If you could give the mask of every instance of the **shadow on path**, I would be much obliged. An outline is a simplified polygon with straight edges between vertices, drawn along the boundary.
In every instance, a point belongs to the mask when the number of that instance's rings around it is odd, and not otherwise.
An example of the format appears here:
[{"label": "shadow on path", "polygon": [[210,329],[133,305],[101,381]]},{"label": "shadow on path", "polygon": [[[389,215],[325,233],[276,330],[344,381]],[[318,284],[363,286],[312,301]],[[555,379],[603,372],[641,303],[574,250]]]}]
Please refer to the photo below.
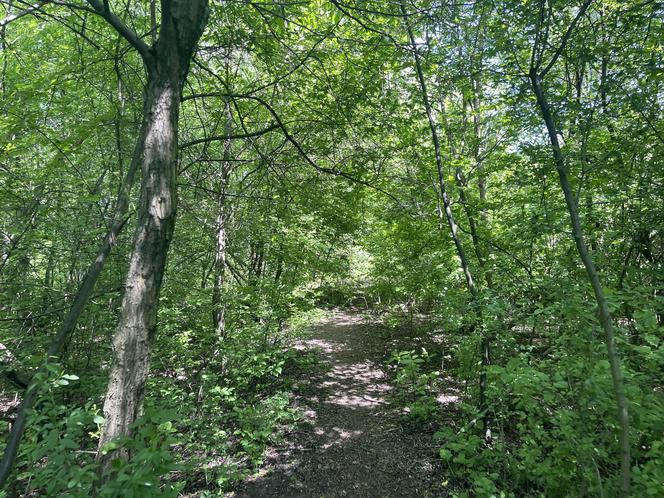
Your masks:
[{"label": "shadow on path", "polygon": [[446,496],[441,480],[442,475],[436,459],[436,446],[432,444],[430,434],[404,424],[398,404],[391,399],[393,389],[382,368],[383,354],[380,337],[356,315],[336,311],[325,321],[313,328],[311,337],[296,346],[304,350],[318,350],[323,366],[321,370],[299,379],[295,387],[296,403],[306,416],[294,432],[288,434],[279,446],[270,449],[262,471],[245,483],[235,496],[244,498],[261,497],[432,497]]}]

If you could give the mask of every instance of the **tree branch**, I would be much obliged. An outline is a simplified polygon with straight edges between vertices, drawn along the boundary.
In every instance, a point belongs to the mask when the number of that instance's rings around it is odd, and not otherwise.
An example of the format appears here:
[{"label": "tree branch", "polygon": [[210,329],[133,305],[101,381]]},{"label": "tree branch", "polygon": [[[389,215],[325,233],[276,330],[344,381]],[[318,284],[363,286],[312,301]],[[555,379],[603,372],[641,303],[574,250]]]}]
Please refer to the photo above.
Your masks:
[{"label": "tree branch", "polygon": [[0,21],[0,28],[4,27],[10,23],[24,16],[32,13],[39,10],[43,6],[49,1],[47,0],[42,1],[38,2],[31,6],[23,10],[18,12],[15,14],[9,15]]},{"label": "tree branch", "polygon": [[542,80],[555,64],[562,53],[572,34],[579,20],[583,16],[593,0],[585,0],[579,11],[565,33],[558,48],[554,54],[551,60],[539,76]]},{"label": "tree branch", "polygon": [[132,30],[116,15],[109,10],[106,3],[102,3],[98,0],[86,0],[93,8],[95,12],[103,18],[127,41],[135,48],[146,62],[152,58],[152,49]]},{"label": "tree branch", "polygon": [[184,149],[202,143],[208,143],[214,141],[221,141],[246,138],[257,137],[281,127],[277,122],[263,129],[247,133],[232,135],[224,135],[205,137],[187,142],[180,145],[180,149]]},{"label": "tree branch", "polygon": [[[195,94],[183,97],[182,101],[205,97],[219,97],[247,99],[256,101],[266,108],[276,122],[275,128],[280,128],[287,141],[293,145],[301,157],[311,166],[315,169],[320,172],[342,177],[352,182],[360,184],[373,189],[389,197],[395,201],[400,205],[399,200],[393,195],[367,181],[359,179],[351,175],[336,168],[329,168],[321,166],[311,159],[298,142],[290,133],[288,129],[272,106],[264,99],[255,95],[247,94],[238,94],[226,92],[210,92],[202,94]],[[252,136],[251,132],[243,136]]]}]

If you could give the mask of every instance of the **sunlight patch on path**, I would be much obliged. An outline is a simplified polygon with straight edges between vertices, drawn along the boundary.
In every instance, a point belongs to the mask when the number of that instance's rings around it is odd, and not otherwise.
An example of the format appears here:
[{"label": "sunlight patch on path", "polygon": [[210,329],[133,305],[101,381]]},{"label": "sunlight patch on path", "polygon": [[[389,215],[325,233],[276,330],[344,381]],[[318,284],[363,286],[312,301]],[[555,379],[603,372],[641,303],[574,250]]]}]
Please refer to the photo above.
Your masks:
[{"label": "sunlight patch on path", "polygon": [[299,341],[295,344],[294,349],[301,351],[316,349],[321,351],[325,353],[334,353],[343,350],[342,345],[336,344],[320,339],[306,339],[308,340]]},{"label": "sunlight patch on path", "polygon": [[[441,490],[436,467],[436,454],[431,448],[431,435],[409,429],[402,424],[398,404],[394,403],[393,388],[384,370],[385,351],[375,329],[358,314],[335,312],[326,320],[312,328],[310,337],[299,342],[295,348],[301,351],[316,351],[320,359],[319,369],[309,372],[297,381],[295,404],[303,415],[299,425],[279,447],[270,449],[265,467],[235,496],[248,498],[279,497],[308,498],[409,496],[430,498],[445,496]],[[445,402],[454,402],[446,397]]]}]

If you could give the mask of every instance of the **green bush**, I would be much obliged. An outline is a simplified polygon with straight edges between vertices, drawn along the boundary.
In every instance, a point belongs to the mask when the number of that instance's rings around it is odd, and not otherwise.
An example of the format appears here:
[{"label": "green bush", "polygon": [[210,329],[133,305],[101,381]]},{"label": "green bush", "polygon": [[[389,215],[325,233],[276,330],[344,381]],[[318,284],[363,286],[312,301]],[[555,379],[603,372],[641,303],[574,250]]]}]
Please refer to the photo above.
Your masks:
[{"label": "green bush", "polygon": [[[459,486],[470,488],[476,496],[617,496],[619,492],[619,459],[618,422],[609,365],[592,310],[585,307],[578,293],[571,292],[558,300],[538,307],[530,319],[538,323],[537,336],[525,339],[510,330],[499,331],[494,339],[494,364],[488,368],[487,403],[492,424],[493,439],[488,445],[475,427],[480,417],[475,403],[462,404],[464,426],[443,428],[436,435],[442,446],[439,454]],[[664,398],[655,386],[661,383],[664,361],[663,337],[652,312],[642,306],[648,301],[634,299],[633,325],[618,330],[618,345],[621,352],[630,408],[633,476],[632,496],[660,496],[664,491],[664,420]],[[457,351],[458,370],[470,377],[479,366],[470,361],[477,349],[477,338],[466,338]]]},{"label": "green bush", "polygon": [[428,364],[429,356],[428,352],[423,348],[421,354],[417,354],[414,350],[397,352],[392,354],[389,363],[396,365],[396,382],[401,388],[402,401],[406,404],[410,417],[419,422],[428,422],[434,420],[440,408],[434,395],[436,384],[440,376],[440,371],[423,371]]},{"label": "green bush", "polygon": [[[65,373],[57,364],[48,364],[45,374],[38,374],[37,385],[39,396],[36,408],[30,417],[24,441],[20,452],[17,473],[17,481],[28,483],[29,489],[47,496],[89,497],[97,485],[98,467],[94,459],[100,431],[104,420],[95,404],[87,403],[83,408],[64,403],[64,391],[78,381],[78,376]],[[130,458],[127,462],[119,459],[114,462],[110,480],[94,491],[101,497],[129,497],[176,496],[181,485],[162,481],[162,477],[179,468],[170,449],[175,442],[174,436],[175,430],[167,412],[151,409],[134,425],[135,437],[112,441],[105,451],[111,451],[121,447],[128,450]]]}]

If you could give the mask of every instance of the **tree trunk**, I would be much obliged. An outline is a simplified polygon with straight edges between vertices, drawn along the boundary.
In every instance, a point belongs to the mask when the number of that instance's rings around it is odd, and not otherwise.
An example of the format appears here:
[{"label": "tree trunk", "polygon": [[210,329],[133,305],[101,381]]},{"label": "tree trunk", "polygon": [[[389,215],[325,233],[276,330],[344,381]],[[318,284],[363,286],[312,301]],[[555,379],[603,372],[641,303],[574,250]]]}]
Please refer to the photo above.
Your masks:
[{"label": "tree trunk", "polygon": [[[489,231],[489,218],[486,206],[487,194],[486,174],[484,168],[484,159],[482,156],[482,142],[483,144],[481,106],[482,86],[479,77],[473,79],[473,96],[471,102],[471,106],[473,113],[473,120],[474,138],[476,142],[473,148],[474,161],[477,169],[480,204],[480,218],[482,225],[487,232]],[[489,262],[491,255],[491,251],[487,244],[482,244],[480,251],[483,255],[485,266],[483,269],[485,280],[489,289],[493,289],[493,274],[489,266]]]},{"label": "tree trunk", "polygon": [[177,76],[149,69],[150,79],[146,93],[144,123],[146,131],[141,192],[138,220],[122,306],[120,321],[112,342],[113,361],[104,408],[106,420],[100,443],[100,448],[116,436],[129,435],[129,427],[141,414],[145,383],[147,378],[150,347],[155,332],[158,299],[166,261],[166,255],[174,229],[176,200],[177,127],[180,87]]},{"label": "tree trunk", "polygon": [[[139,135],[130,167],[119,190],[113,220],[93,262],[89,267],[81,283],[67,316],[49,345],[47,353],[47,361],[59,356],[65,343],[73,332],[83,310],[89,299],[120,232],[127,221],[126,213],[129,205],[130,192],[134,183],[135,173],[141,160],[143,147],[144,129]],[[15,460],[27,420],[28,413],[35,403],[38,389],[36,385],[31,385],[26,394],[20,406],[11,430],[0,467],[0,489],[4,486]]]},{"label": "tree trunk", "polygon": [[[461,240],[458,233],[458,229],[451,206],[451,202],[447,190],[444,175],[441,149],[438,135],[420,59],[414,35],[408,19],[408,15],[403,0],[400,6],[405,22],[413,55],[422,98],[430,129],[434,150],[437,169],[439,192],[443,202],[444,211],[450,231],[465,277],[473,308],[481,319],[481,310],[478,291],[474,281],[467,257]],[[482,370],[480,374],[479,385],[479,404],[480,410],[483,414],[483,421],[486,441],[491,440],[490,419],[486,402],[486,394],[487,382],[486,369],[490,363],[490,344],[488,338],[483,335],[480,346]]]},{"label": "tree trunk", "polygon": [[558,132],[543,88],[540,76],[534,68],[529,75],[533,90],[537,99],[537,103],[546,125],[555,164],[566,203],[572,226],[572,233],[580,257],[584,265],[593,290],[598,308],[599,320],[603,330],[618,412],[618,418],[621,429],[620,439],[621,453],[621,496],[629,496],[631,466],[628,406],[617,348],[615,341],[612,319],[595,264],[586,244],[575,198],[568,178],[565,160],[558,139]]},{"label": "tree trunk", "polygon": [[216,222],[216,236],[215,247],[214,270],[214,283],[212,299],[213,317],[213,325],[216,332],[217,339],[222,339],[225,335],[226,331],[225,320],[225,305],[222,294],[225,282],[226,258],[227,234],[226,222],[227,220],[227,210],[225,192],[221,192],[218,202],[218,212]]},{"label": "tree trunk", "polygon": [[142,167],[143,176],[138,211],[138,218],[119,321],[112,343],[113,359],[104,406],[105,425],[99,442],[98,456],[102,482],[110,477],[112,461],[117,457],[125,458],[129,456],[125,450],[106,452],[104,447],[115,438],[132,436],[131,426],[142,413],[146,382],[148,377],[150,352],[156,329],[158,304],[168,250],[174,230],[177,199],[176,189],[179,109],[182,89],[195,46],[206,22],[208,12],[207,1],[163,0],[159,36],[155,46],[141,50],[148,77],[144,97],[143,126],[145,133]]},{"label": "tree trunk", "polygon": [[[225,316],[226,307],[222,295],[225,282],[226,258],[226,250],[228,239],[227,232],[228,210],[226,193],[231,166],[230,158],[231,146],[231,139],[227,138],[224,142],[223,158],[220,177],[217,187],[219,192],[216,226],[216,237],[214,267],[214,283],[212,300],[213,316],[213,322],[217,339],[223,339],[226,333]],[[228,99],[225,105],[226,118],[225,129],[225,135],[230,138],[232,121],[230,102]]]}]

